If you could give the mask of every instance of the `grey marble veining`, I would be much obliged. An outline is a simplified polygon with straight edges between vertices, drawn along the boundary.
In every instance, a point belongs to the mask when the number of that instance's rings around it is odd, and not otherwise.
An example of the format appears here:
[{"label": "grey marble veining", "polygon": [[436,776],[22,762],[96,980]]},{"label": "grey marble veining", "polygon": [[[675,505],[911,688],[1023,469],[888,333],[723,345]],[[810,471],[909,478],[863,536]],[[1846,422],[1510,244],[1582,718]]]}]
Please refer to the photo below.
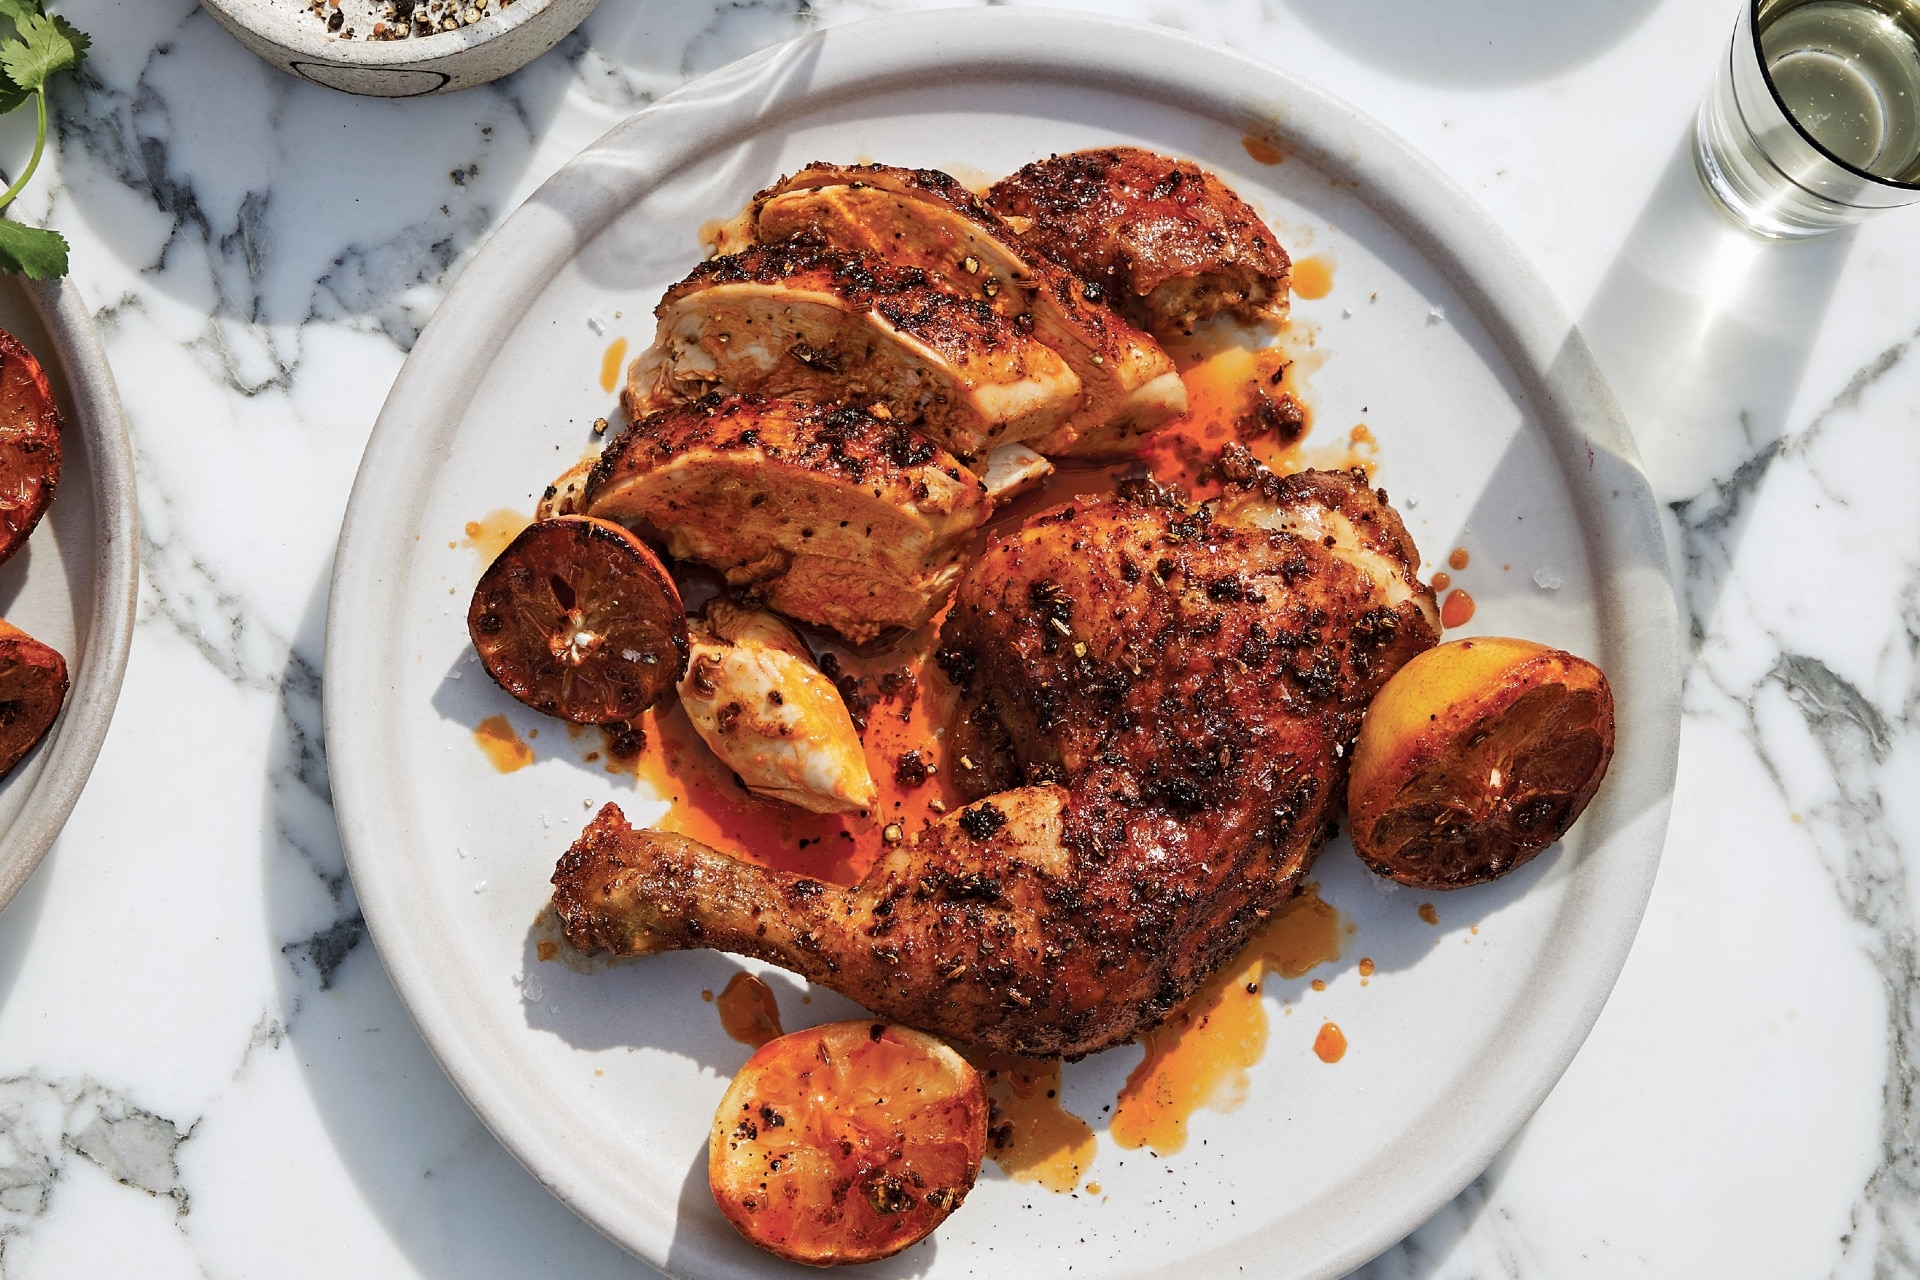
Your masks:
[{"label": "grey marble veining", "polygon": [[[75,0],[60,7],[97,42],[86,72],[57,93],[54,155],[20,211],[65,229],[124,391],[138,451],[144,531],[140,636],[113,735],[66,836],[0,924],[0,1276],[507,1276],[644,1274],[525,1175],[474,1119],[419,1041],[371,950],[333,828],[319,706],[326,572],[362,443],[404,355],[468,255],[547,173],[611,124],[705,70],[812,27],[917,6],[832,0],[610,1],[578,34],[508,82],[444,99],[367,103],[283,78],[252,60],[188,0]],[[1406,134],[1482,201],[1534,257],[1587,331],[1633,419],[1670,524],[1693,660],[1674,837],[1635,957],[1587,1049],[1527,1132],[1450,1206],[1365,1271],[1372,1278],[1920,1274],[1920,903],[1920,508],[1908,495],[1920,470],[1919,247],[1898,215],[1816,246],[1753,249],[1700,213],[1679,158],[1706,67],[1732,25],[1719,6],[1648,0],[1585,12],[1475,0],[1434,29],[1423,11],[1374,0],[1385,27],[1318,0],[1084,6],[1186,29],[1302,71]],[[30,140],[0,123],[0,164],[16,166]]]}]

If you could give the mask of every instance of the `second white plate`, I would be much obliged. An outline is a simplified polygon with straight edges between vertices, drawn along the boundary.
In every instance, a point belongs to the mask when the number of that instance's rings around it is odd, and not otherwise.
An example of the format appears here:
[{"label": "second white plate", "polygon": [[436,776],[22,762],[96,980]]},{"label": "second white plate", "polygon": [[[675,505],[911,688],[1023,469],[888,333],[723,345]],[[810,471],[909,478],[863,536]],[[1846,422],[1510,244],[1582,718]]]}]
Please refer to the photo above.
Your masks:
[{"label": "second white plate", "polygon": [[[561,726],[517,707],[471,662],[463,615],[480,563],[461,531],[495,508],[530,510],[541,486],[592,442],[586,426],[613,406],[599,379],[610,339],[649,340],[652,303],[701,256],[698,230],[783,173],[817,158],[945,167],[965,179],[999,174],[1054,151],[1129,142],[1195,158],[1262,208],[1292,251],[1334,263],[1333,292],[1295,308],[1322,361],[1310,381],[1322,440],[1363,421],[1379,441],[1379,477],[1431,560],[1467,546],[1478,632],[1521,634],[1594,657],[1620,699],[1614,772],[1572,839],[1504,882],[1451,895],[1380,894],[1341,841],[1323,855],[1315,876],[1357,929],[1318,993],[1304,981],[1268,984],[1272,1039],[1239,1110],[1198,1114],[1185,1150],[1164,1157],[1103,1144],[1091,1173],[1100,1194],[1056,1195],[990,1174],[935,1238],[865,1275],[1334,1276],[1362,1262],[1422,1221],[1480,1171],[1551,1089],[1599,1014],[1638,926],[1665,832],[1679,724],[1675,617],[1655,509],[1623,423],[1576,332],[1528,265],[1474,205],[1407,146],[1346,106],[1285,73],[1166,32],[1065,15],[992,9],[918,14],[831,30],[744,60],[672,96],[612,132],[545,185],[479,254],[412,352],[369,444],[340,542],[328,630],[326,725],[339,819],[364,915],[396,985],[449,1074],[504,1143],[556,1194],[616,1241],[678,1276],[745,1278],[778,1266],[737,1239],[707,1196],[704,1143],[714,1104],[747,1050],[725,1038],[701,996],[742,963],[711,953],[667,956],[589,974],[538,960],[534,930],[554,861],[599,802],[616,798],[641,822],[661,807],[583,756]],[[1096,1124],[1140,1050],[1120,1048],[1067,1069],[1066,1102]],[[473,744],[474,726],[495,713],[539,734],[535,765],[501,777]],[[776,978],[790,1024],[836,1016],[845,1003]],[[1352,1045],[1336,1066],[1311,1053],[1315,1029],[1332,1019]],[[1258,162],[1248,136],[1278,143],[1284,162]]]}]

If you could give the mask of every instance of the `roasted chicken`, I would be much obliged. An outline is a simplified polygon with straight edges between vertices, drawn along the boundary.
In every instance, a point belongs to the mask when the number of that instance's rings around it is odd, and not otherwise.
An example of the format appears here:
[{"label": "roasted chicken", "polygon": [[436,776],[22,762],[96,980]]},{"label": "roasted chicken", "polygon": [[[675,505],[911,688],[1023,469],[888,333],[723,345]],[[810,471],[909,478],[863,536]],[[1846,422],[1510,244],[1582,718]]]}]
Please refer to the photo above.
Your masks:
[{"label": "roasted chicken", "polygon": [[994,186],[987,197],[990,207],[1020,231],[1022,244],[1079,276],[1147,331],[1163,337],[1191,332],[1194,325],[1224,311],[1249,324],[1286,315],[1290,260],[1274,234],[1250,206],[1218,178],[1195,165],[1136,147],[1081,151],[1029,164]]},{"label": "roasted chicken", "polygon": [[1112,454],[1125,451],[1137,438],[1186,410],[1186,392],[1171,359],[1151,338],[1091,297],[1087,285],[1042,255],[1021,247],[1011,229],[945,172],[878,165],[840,166],[816,163],[758,195],[722,235],[722,249],[816,235],[838,248],[924,271],[934,284],[962,298],[982,300],[1059,354],[1081,381],[1080,404],[1060,426],[1035,446],[1044,454]]},{"label": "roasted chicken", "polygon": [[624,401],[630,419],[718,389],[869,407],[911,425],[963,460],[999,445],[1043,440],[1080,407],[1081,381],[1057,354],[982,299],[963,298],[937,287],[922,270],[831,247],[817,236],[803,236],[706,261],[667,293],[657,308],[656,342],[631,365]]},{"label": "roasted chicken", "polygon": [[976,801],[885,854],[859,884],[841,887],[754,866],[678,836],[631,829],[613,805],[604,809],[556,868],[556,906],[576,948],[622,954],[709,946],[766,959],[848,995],[882,1015],[963,1042],[1034,1056],[1078,1056],[1139,1036],[1193,992],[1297,886],[1331,827],[1350,747],[1369,698],[1400,664],[1436,641],[1431,592],[1414,577],[1419,558],[1399,519],[1359,472],[1272,476],[1239,450],[1225,460],[1230,496],[1215,509],[1193,509],[1165,496],[1083,500],[1039,514],[993,545],[964,577],[942,634],[941,666],[964,689],[950,759]]},{"label": "roasted chicken", "polygon": [[704,564],[786,616],[832,629],[856,644],[927,621],[945,604],[974,531],[991,513],[992,503],[979,478],[917,432],[861,409],[739,395],[713,395],[640,419],[608,447],[587,478],[578,509],[660,539],[674,558]]}]

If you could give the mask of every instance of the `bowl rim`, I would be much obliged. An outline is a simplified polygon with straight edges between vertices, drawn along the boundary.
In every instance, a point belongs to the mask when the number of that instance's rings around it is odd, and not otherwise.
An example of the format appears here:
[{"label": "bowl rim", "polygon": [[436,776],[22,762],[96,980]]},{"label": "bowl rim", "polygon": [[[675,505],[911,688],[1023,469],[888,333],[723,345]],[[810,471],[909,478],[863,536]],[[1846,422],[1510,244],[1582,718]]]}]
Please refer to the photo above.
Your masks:
[{"label": "bowl rim", "polygon": [[531,23],[556,6],[559,0],[513,0],[505,7],[486,14],[479,22],[450,31],[401,40],[341,39],[311,25],[306,15],[277,7],[268,0],[199,0],[202,5],[296,58],[340,66],[406,68],[463,54]]},{"label": "bowl rim", "polygon": [[89,463],[96,538],[85,646],[69,658],[74,682],[59,719],[38,750],[49,753],[24,806],[0,836],[0,912],[26,883],[62,830],[89,779],[111,723],[127,667],[136,619],[139,573],[139,537],[135,464],[118,389],[92,316],[70,277],[42,282],[17,281],[46,329],[69,392],[72,414],[64,433],[67,448],[78,442]]}]

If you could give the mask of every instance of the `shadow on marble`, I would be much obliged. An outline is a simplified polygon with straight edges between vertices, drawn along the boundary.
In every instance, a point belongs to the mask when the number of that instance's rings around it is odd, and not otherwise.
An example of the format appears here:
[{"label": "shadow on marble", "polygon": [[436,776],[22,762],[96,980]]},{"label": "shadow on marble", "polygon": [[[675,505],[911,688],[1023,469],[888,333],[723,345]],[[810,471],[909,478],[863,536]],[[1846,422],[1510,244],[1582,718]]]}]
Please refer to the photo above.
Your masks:
[{"label": "shadow on marble", "polygon": [[59,852],[59,844],[57,840],[36,873],[29,877],[9,903],[0,908],[0,1008],[4,1008],[11,990],[19,978],[36,935],[36,926],[47,896],[51,867]]},{"label": "shadow on marble", "polygon": [[[703,1143],[690,1166],[679,1195],[675,1234],[664,1265],[669,1275],[697,1275],[696,1264],[701,1258],[721,1258],[721,1268],[733,1274],[758,1274],[770,1276],[819,1276],[819,1269],[779,1261],[749,1244],[725,1219],[716,1206],[708,1183],[708,1148]],[[931,1271],[939,1246],[938,1232],[894,1257],[855,1268],[862,1280],[913,1280]]]},{"label": "shadow on marble", "polygon": [[[508,208],[565,96],[584,43],[574,41],[558,54],[562,67],[536,65],[489,86],[442,97],[396,101],[353,96],[296,80],[264,65],[195,6],[146,53],[130,83],[111,66],[89,67],[55,92],[63,174],[77,191],[70,210],[125,263],[142,265],[147,286],[240,332],[209,333],[198,346],[245,393],[285,385],[299,359],[299,335],[283,331],[317,318],[383,332],[404,349],[417,337],[451,272]],[[76,0],[64,11],[84,27],[110,27],[114,7],[103,0]],[[227,104],[236,99],[273,105],[236,120]],[[207,93],[207,85],[231,85],[232,93]]]},{"label": "shadow on marble", "polygon": [[[602,4],[581,28],[597,55],[611,67],[643,69],[654,73],[670,73],[676,80],[695,78],[780,42],[807,33],[820,17],[810,0],[766,0],[718,5],[712,0],[650,0],[645,4]],[[659,55],[678,51],[679,57],[669,68]]]},{"label": "shadow on marble", "polygon": [[[1703,641],[1725,573],[1704,573],[1694,560],[1707,545],[1730,561],[1744,525],[1747,501],[1781,446],[1793,401],[1852,240],[1851,230],[1801,242],[1769,242],[1752,236],[1726,220],[1693,173],[1691,132],[1680,141],[1578,326],[1625,411],[1668,528],[1684,627],[1695,649]],[[1461,1253],[1484,1229],[1485,1211],[1525,1134],[1525,1129],[1485,1172],[1426,1223],[1355,1275],[1361,1280],[1425,1280],[1462,1271]]]},{"label": "shadow on marble", "polygon": [[1322,38],[1360,61],[1397,77],[1455,87],[1501,87],[1538,82],[1592,61],[1625,38],[1657,7],[1658,0],[1610,0],[1606,3],[1542,3],[1538,0],[1456,0],[1452,3],[1434,3],[1430,0],[1284,0],[1285,7]]},{"label": "shadow on marble", "polygon": [[1694,648],[1703,641],[1725,574],[1698,572],[1704,534],[1728,557],[1739,540],[1744,500],[1759,483],[1787,431],[1789,413],[1855,234],[1852,228],[1801,242],[1763,240],[1736,226],[1721,211],[1694,174],[1690,129],[1678,145],[1580,322],[1580,328],[1627,415],[1668,528],[1677,581],[1685,584],[1681,618]]}]

